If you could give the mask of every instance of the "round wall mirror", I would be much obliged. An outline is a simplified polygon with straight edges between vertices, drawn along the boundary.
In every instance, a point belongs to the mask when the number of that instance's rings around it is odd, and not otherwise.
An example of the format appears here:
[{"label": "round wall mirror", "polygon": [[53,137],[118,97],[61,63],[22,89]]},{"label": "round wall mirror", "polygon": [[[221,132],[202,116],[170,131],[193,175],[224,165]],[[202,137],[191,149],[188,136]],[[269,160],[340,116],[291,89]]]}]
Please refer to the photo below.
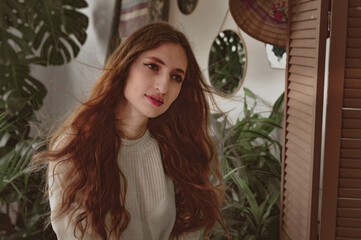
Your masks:
[{"label": "round wall mirror", "polygon": [[196,7],[198,0],[178,0],[178,6],[180,10],[183,14],[188,15],[192,13]]},{"label": "round wall mirror", "polygon": [[208,68],[209,78],[211,83],[213,87],[222,92],[228,94],[233,94],[239,89],[242,84],[245,75],[246,65],[246,51],[243,39],[241,37],[239,34],[231,30],[225,30],[217,35],[211,47],[208,62]]}]

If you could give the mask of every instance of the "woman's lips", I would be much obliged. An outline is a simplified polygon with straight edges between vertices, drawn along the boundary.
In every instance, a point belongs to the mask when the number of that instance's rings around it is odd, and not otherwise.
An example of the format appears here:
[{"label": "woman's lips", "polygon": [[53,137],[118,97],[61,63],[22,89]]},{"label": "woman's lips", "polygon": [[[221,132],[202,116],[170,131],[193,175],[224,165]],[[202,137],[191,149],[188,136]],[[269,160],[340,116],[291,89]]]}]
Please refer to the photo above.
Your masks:
[{"label": "woman's lips", "polygon": [[156,106],[161,106],[164,102],[162,98],[156,95],[146,95],[146,96],[151,103]]}]

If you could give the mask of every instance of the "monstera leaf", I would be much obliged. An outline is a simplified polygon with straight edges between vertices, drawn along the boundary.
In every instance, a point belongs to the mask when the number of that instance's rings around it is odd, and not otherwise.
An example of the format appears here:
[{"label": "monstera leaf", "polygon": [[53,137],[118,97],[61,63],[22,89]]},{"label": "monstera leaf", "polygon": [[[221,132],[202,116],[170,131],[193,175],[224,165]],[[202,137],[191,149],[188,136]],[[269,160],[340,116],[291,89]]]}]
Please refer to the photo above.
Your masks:
[{"label": "monstera leaf", "polygon": [[7,64],[10,59],[16,59],[18,54],[27,55],[39,55],[45,62],[38,62],[53,65],[60,65],[70,61],[72,57],[76,57],[79,53],[80,47],[86,41],[86,29],[88,25],[88,17],[76,10],[82,8],[87,7],[87,3],[83,0],[2,0],[0,3],[0,62]]},{"label": "monstera leaf", "polygon": [[33,0],[33,5],[29,6],[33,10],[39,8],[45,10],[40,12],[35,10],[37,14],[33,15],[34,24],[39,27],[36,29],[36,36],[33,42],[33,46],[37,51],[40,47],[41,49],[40,53],[42,58],[46,59],[47,63],[53,65],[60,65],[70,61],[72,57],[76,57],[80,49],[75,39],[81,44],[84,44],[86,37],[86,29],[88,25],[88,18],[83,14],[77,11],[76,8],[82,8],[87,6],[87,3],[83,0],[51,0],[53,1],[45,0]]}]

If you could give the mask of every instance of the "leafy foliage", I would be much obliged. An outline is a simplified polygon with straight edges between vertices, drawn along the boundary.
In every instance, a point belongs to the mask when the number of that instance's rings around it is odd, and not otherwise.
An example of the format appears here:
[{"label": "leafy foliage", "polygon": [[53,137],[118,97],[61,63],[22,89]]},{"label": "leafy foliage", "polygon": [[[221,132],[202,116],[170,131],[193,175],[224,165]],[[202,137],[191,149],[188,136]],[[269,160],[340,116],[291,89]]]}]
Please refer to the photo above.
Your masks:
[{"label": "leafy foliage", "polygon": [[[36,121],[34,112],[40,108],[47,93],[45,86],[37,79],[32,76],[30,66],[36,64],[45,66],[52,65],[60,65],[67,63],[78,55],[81,45],[84,44],[87,36],[86,31],[88,24],[88,17],[77,10],[88,6],[85,0],[1,0],[0,5],[0,203],[2,207],[0,215],[0,219],[6,221],[0,221],[0,233],[1,239],[54,239],[53,232],[48,228],[43,232],[39,219],[45,207],[41,204],[41,192],[38,188],[41,182],[41,175],[29,175],[26,171],[30,159],[34,151],[35,140],[29,137],[30,127],[29,121]],[[16,224],[11,223],[9,217],[12,206],[17,206],[15,210]],[[2,210],[5,205],[6,211]]]},{"label": "leafy foliage", "polygon": [[34,120],[34,112],[40,108],[47,93],[45,86],[38,80],[31,76],[30,71],[30,64],[53,65],[60,65],[70,61],[72,57],[76,57],[79,52],[79,44],[83,44],[86,39],[86,29],[88,25],[88,18],[76,9],[86,7],[87,3],[83,0],[25,0],[2,0],[0,6],[0,112],[8,112],[8,122],[14,122],[13,128],[9,129],[10,137],[8,146],[14,147],[21,138],[28,136],[29,130],[29,126],[28,121]]},{"label": "leafy foliage", "polygon": [[[43,230],[40,217],[42,213],[46,211],[46,206],[42,204],[42,195],[39,183],[43,182],[41,174],[31,174],[27,171],[29,162],[36,148],[37,140],[28,139],[19,141],[16,146],[0,158],[0,204],[6,208],[5,212],[0,213],[0,217],[6,221],[0,222],[0,240],[23,239],[55,239],[55,236],[50,227]],[[0,113],[0,134],[13,126],[6,121],[7,113]],[[11,213],[16,216],[16,221],[13,225],[10,220]]]},{"label": "leafy foliage", "polygon": [[[225,183],[228,187],[226,194],[226,203],[221,210],[224,217],[232,239],[278,239],[279,209],[279,203],[281,168],[280,162],[282,147],[278,140],[272,134],[276,131],[282,129],[281,125],[283,118],[283,101],[284,95],[282,94],[275,103],[272,110],[268,116],[264,118],[263,114],[255,112],[257,102],[256,96],[249,90],[244,88],[245,93],[244,106],[244,118],[237,121],[234,125],[229,122],[226,115],[216,114],[212,115],[212,127],[215,133],[215,142],[217,142],[219,158],[221,162],[221,169]],[[211,235],[212,239],[225,239],[224,234],[221,228],[217,228]],[[250,106],[247,104],[250,99],[254,103]]]}]

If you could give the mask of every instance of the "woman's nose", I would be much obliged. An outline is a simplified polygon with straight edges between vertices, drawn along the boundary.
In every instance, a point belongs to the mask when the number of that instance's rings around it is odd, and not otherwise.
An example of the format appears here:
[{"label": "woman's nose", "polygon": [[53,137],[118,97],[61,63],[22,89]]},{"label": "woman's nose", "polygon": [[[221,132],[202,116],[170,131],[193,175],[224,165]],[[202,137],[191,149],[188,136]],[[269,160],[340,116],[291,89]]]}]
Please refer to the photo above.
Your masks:
[{"label": "woman's nose", "polygon": [[155,84],[155,88],[158,92],[159,93],[164,94],[168,91],[169,87],[169,76],[167,74],[163,74],[163,75],[158,77]]}]

